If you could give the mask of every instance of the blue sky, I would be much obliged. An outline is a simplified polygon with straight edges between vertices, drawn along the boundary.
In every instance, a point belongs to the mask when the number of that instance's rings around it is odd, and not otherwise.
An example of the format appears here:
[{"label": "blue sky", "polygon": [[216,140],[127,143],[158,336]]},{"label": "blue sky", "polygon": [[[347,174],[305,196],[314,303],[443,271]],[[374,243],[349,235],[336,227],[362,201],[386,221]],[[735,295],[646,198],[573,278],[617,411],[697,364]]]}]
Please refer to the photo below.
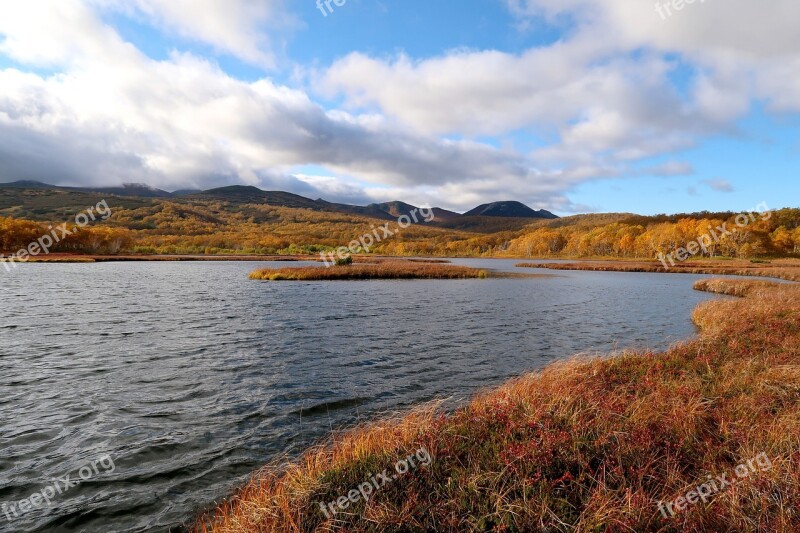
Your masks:
[{"label": "blue sky", "polygon": [[800,157],[800,38],[792,26],[800,7],[786,0],[768,14],[744,0],[689,5],[663,19],[650,3],[633,0],[501,0],[435,1],[348,0],[324,16],[314,0],[35,0],[0,5],[0,181],[31,179],[70,185],[113,185],[134,181],[169,190],[243,184],[356,203],[399,199],[463,210],[488,201],[514,199],[564,215],[586,211],[655,213],[747,209],[764,201],[771,207],[797,206],[800,190],[795,174]]}]

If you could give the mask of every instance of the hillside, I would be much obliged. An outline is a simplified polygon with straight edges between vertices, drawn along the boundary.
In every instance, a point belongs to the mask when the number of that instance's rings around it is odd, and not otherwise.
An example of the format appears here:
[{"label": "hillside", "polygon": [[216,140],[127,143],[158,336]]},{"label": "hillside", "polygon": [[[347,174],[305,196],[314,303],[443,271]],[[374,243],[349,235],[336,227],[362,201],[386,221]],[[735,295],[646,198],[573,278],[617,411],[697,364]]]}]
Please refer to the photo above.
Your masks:
[{"label": "hillside", "polygon": [[[75,215],[105,199],[113,210],[112,217],[59,244],[53,251],[75,253],[210,254],[315,254],[344,246],[384,225],[397,226],[397,217],[409,214],[417,207],[401,202],[353,206],[309,199],[292,193],[263,191],[255,187],[233,186],[168,198],[124,196],[27,183],[0,186],[0,253],[13,253],[47,231],[47,224],[60,224],[74,219]],[[615,257],[633,259],[654,259],[659,253],[669,254],[697,239],[711,228],[723,225],[735,226],[735,213],[697,213],[648,217],[626,213],[578,215],[564,218],[469,216],[445,211],[445,217],[413,225],[371,245],[371,253],[390,255],[547,258]],[[758,258],[800,255],[800,209],[784,209],[771,212],[768,218],[756,217],[747,227],[709,244],[695,259],[715,257]],[[506,208],[481,207],[479,212],[541,213],[503,202]]]},{"label": "hillside", "polygon": [[[20,191],[33,190],[60,194],[50,196],[52,208],[58,206],[59,201],[65,202],[64,207],[80,195],[92,195],[101,194],[128,198],[176,200],[185,203],[212,201],[220,201],[232,205],[264,205],[346,213],[385,220],[395,220],[402,216],[411,216],[419,207],[400,201],[377,203],[362,206],[330,202],[323,199],[314,200],[292,193],[277,191],[265,191],[253,186],[236,185],[201,191],[187,190],[168,192],[141,184],[125,184],[121,187],[95,188],[63,187],[29,180],[6,183],[0,183],[0,193],[17,199],[21,198]],[[481,206],[464,215],[437,207],[432,208],[437,221],[447,221],[464,217],[471,217],[474,211],[486,212],[485,216],[498,216],[524,218],[558,218],[547,211],[535,211],[518,202],[500,202]],[[6,208],[19,207],[24,210],[25,206],[20,203],[6,202]],[[28,211],[29,215],[47,216],[47,211]],[[64,193],[76,193],[73,198]]]},{"label": "hillside", "polygon": [[220,201],[235,204],[260,204],[281,207],[301,208],[319,210],[324,209],[319,203],[304,197],[290,193],[274,191],[264,191],[252,186],[228,186],[204,191],[187,196],[181,199],[182,202],[189,203],[196,201]]}]

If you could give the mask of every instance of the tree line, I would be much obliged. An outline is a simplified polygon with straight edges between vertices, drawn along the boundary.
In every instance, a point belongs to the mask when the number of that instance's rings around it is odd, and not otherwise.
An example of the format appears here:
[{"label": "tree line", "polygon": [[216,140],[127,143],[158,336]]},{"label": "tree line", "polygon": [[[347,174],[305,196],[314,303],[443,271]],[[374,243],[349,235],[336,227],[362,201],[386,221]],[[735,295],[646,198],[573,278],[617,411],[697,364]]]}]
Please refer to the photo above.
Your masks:
[{"label": "tree line", "polygon": [[[384,222],[357,215],[258,205],[232,207],[222,201],[194,205],[162,202],[154,205],[131,209],[117,208],[109,220],[86,226],[57,243],[51,252],[95,254],[138,253],[165,254],[212,254],[235,253],[262,254],[316,254],[343,246]],[[521,229],[482,233],[438,227],[434,224],[416,224],[375,246],[373,253],[403,256],[413,255],[487,257],[610,257],[651,259],[660,254],[668,254],[720,226],[734,227],[737,215],[732,213],[701,214],[669,216],[588,215],[548,221],[535,221]],[[749,258],[800,255],[800,209],[783,209],[771,212],[767,220],[759,217],[744,227],[709,244],[699,256]],[[10,254],[24,248],[48,232],[52,224],[0,216],[0,252]]]}]

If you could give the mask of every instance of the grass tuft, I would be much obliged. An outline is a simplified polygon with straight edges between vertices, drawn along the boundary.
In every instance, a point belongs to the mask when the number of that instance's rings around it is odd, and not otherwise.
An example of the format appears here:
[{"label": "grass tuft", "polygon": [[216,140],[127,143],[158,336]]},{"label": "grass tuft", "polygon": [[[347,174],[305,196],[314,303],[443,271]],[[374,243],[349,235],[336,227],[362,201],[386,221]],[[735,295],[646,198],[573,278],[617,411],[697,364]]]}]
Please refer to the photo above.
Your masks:
[{"label": "grass tuft", "polygon": [[385,261],[380,263],[370,264],[340,265],[331,268],[319,267],[310,267],[271,269],[260,269],[250,274],[250,279],[274,281],[351,280],[386,279],[455,279],[484,278],[489,277],[489,273],[484,270],[462,266],[404,261]]},{"label": "grass tuft", "polygon": [[636,272],[728,275],[769,277],[791,281],[800,281],[800,261],[792,259],[785,259],[755,264],[749,261],[726,259],[715,259],[702,261],[678,263],[670,265],[666,269],[662,263],[657,261],[586,261],[563,263],[548,263],[525,262],[514,265],[523,268],[538,268],[554,270],[594,271],[615,272]]}]

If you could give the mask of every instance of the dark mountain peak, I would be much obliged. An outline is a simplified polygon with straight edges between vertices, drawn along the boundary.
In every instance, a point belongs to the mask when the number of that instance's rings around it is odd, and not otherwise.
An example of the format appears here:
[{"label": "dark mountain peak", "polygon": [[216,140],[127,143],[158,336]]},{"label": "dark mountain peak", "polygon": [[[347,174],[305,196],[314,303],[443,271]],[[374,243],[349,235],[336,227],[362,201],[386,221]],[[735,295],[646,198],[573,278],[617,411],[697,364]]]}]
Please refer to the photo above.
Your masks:
[{"label": "dark mountain peak", "polygon": [[555,215],[545,210],[534,210],[522,203],[517,201],[501,201],[481,205],[470,211],[464,214],[464,216],[482,216],[497,217],[520,218],[531,218],[552,219],[559,218]]},{"label": "dark mountain peak", "polygon": [[200,189],[179,189],[181,190],[176,190],[172,192],[172,195],[176,197],[187,196],[197,194],[203,191]]},{"label": "dark mountain peak", "polygon": [[279,207],[304,208],[320,210],[319,204],[311,199],[291,193],[276,191],[264,191],[254,186],[238,185],[233,185],[204,191],[188,196],[188,198],[208,199],[245,204],[264,204]]},{"label": "dark mountain peak", "polygon": [[419,208],[415,206],[401,201],[394,201],[382,203],[372,204],[366,207],[378,209],[387,213],[393,217],[398,218],[402,216],[410,216],[413,211]]},{"label": "dark mountain peak", "polygon": [[52,189],[57,187],[45,183],[33,180],[21,180],[7,183],[0,183],[0,187],[9,188],[46,189]]},{"label": "dark mountain peak", "polygon": [[332,203],[321,199],[317,200],[317,204],[327,210],[382,219],[387,220],[391,220],[395,218],[391,215],[377,206],[377,204],[372,204],[368,206],[358,206],[346,204]]},{"label": "dark mountain peak", "polygon": [[214,188],[202,191],[200,194],[205,195],[240,195],[245,194],[258,195],[262,195],[266,192],[254,186],[242,185],[232,185],[230,186],[226,186]]},{"label": "dark mountain peak", "polygon": [[442,208],[434,207],[433,212],[436,221],[445,221],[449,220],[456,219],[462,216],[462,215],[456,212],[450,211]]},{"label": "dark mountain peak", "polygon": [[0,188],[41,189],[57,191],[69,191],[87,193],[96,193],[111,194],[119,196],[150,198],[167,198],[171,196],[171,193],[158,189],[146,184],[138,183],[125,183],[117,187],[78,187],[60,186],[52,185],[33,180],[24,180],[8,183],[4,183],[0,184]]},{"label": "dark mountain peak", "polygon": [[[212,200],[237,204],[258,204],[278,207],[299,208],[344,213],[386,220],[395,220],[403,216],[414,218],[411,214],[420,207],[398,200],[361,206],[328,202],[322,199],[314,200],[296,194],[279,191],[265,191],[255,186],[245,185],[232,185],[202,191],[198,190],[180,190],[172,193],[158,189],[143,183],[124,183],[117,187],[94,188],[88,187],[68,187],[56,186],[33,180],[21,180],[13,182],[0,184],[0,189],[30,189],[112,194],[117,196],[147,198],[179,198],[183,201],[200,200]],[[546,210],[537,211],[517,201],[500,201],[481,205],[463,215],[437,207],[433,209],[435,223],[453,223],[463,217],[490,217],[544,219],[555,219],[560,218]]]},{"label": "dark mountain peak", "polygon": [[71,187],[67,189],[88,192],[94,192],[112,194],[120,196],[132,196],[146,198],[169,198],[173,194],[142,183],[124,183],[119,187],[87,188]]}]

